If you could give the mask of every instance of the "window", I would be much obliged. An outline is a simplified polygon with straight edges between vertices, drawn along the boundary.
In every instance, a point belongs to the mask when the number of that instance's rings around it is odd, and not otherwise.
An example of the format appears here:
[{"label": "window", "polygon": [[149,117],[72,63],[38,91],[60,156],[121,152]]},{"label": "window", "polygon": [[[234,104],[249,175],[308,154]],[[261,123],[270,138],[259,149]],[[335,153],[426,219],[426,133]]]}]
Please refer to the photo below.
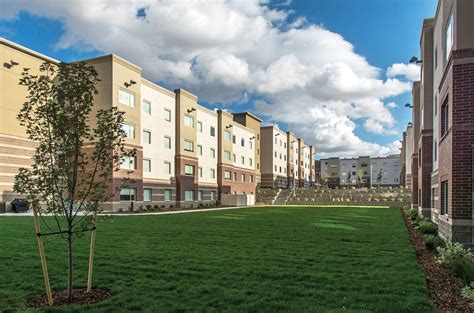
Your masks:
[{"label": "window", "polygon": [[143,136],[143,143],[151,144],[151,132],[149,131],[144,130],[143,133],[142,138]]},{"label": "window", "polygon": [[224,140],[229,141],[231,140],[231,133],[229,131],[225,130],[224,131]]},{"label": "window", "polygon": [[224,171],[224,177],[226,180],[230,180],[231,178],[231,172],[229,171]]},{"label": "window", "polygon": [[237,174],[235,171],[233,174],[233,180],[236,181],[237,181]]},{"label": "window", "polygon": [[215,137],[215,127],[212,127],[211,125],[210,130],[210,135],[213,137]]},{"label": "window", "polygon": [[236,136],[234,135],[232,135],[232,141],[234,145],[236,142]]},{"label": "window", "polygon": [[144,188],[143,193],[143,201],[151,201],[152,199],[152,189],[148,188]]},{"label": "window", "polygon": [[164,147],[168,149],[171,149],[171,138],[167,136],[165,136],[164,139]]},{"label": "window", "polygon": [[122,128],[125,132],[126,134],[126,138],[134,139],[135,137],[135,127],[133,125],[124,123],[123,125],[122,123]]},{"label": "window", "polygon": [[189,152],[193,152],[194,150],[194,145],[193,141],[188,140],[184,140],[184,150]]},{"label": "window", "polygon": [[245,164],[245,157],[243,156],[241,156],[241,164]]},{"label": "window", "polygon": [[142,110],[143,112],[148,114],[151,115],[151,102],[147,100],[143,100],[142,105]]},{"label": "window", "polygon": [[198,190],[197,195],[197,199],[198,201],[202,201],[203,199],[203,192],[202,190]]},{"label": "window", "polygon": [[249,179],[250,177],[250,182],[253,183],[254,182],[254,178],[253,175],[250,175]]},{"label": "window", "polygon": [[185,169],[184,171],[186,176],[194,176],[194,166],[192,165],[185,164]]},{"label": "window", "polygon": [[121,188],[120,193],[120,201],[135,201],[135,189],[133,188]]},{"label": "window", "polygon": [[192,128],[194,128],[194,118],[188,115],[184,115],[184,126]]},{"label": "window", "polygon": [[453,41],[454,37],[453,30],[453,21],[454,17],[452,12],[449,18],[446,29],[445,37],[446,39],[446,60],[448,60],[453,46]]},{"label": "window", "polygon": [[246,175],[244,174],[243,173],[241,177],[242,181],[242,182],[246,182]]},{"label": "window", "polygon": [[215,191],[211,191],[210,194],[210,200],[215,200]]},{"label": "window", "polygon": [[448,131],[449,129],[449,109],[448,96],[441,108],[441,133],[443,137]]},{"label": "window", "polygon": [[164,173],[167,174],[171,174],[171,163],[169,162],[164,162]]},{"label": "window", "polygon": [[202,178],[203,174],[202,176],[202,167],[198,167],[198,176]]},{"label": "window", "polygon": [[252,158],[249,158],[249,166],[253,166],[253,162]]},{"label": "window", "polygon": [[126,156],[128,157],[124,157],[121,159],[121,163],[120,167],[121,169],[134,170],[136,169],[136,157]]},{"label": "window", "polygon": [[210,154],[211,158],[215,158],[216,157],[215,154],[216,152],[214,148],[210,148]]},{"label": "window", "polygon": [[203,125],[201,121],[197,121],[197,131],[202,133],[203,131]]},{"label": "window", "polygon": [[275,136],[275,142],[273,143],[277,144],[278,142],[278,140]]},{"label": "window", "polygon": [[241,138],[241,146],[244,147],[245,145],[245,139],[243,138]]},{"label": "window", "polygon": [[194,191],[192,190],[186,190],[185,193],[185,201],[193,201],[194,199]]},{"label": "window", "polygon": [[448,214],[448,194],[449,196],[448,189],[448,183],[447,181],[443,181],[441,184],[441,214]]},{"label": "window", "polygon": [[277,172],[277,165],[274,165],[274,171]]},{"label": "window", "polygon": [[202,146],[201,145],[197,145],[197,152],[199,156],[202,156]]},{"label": "window", "polygon": [[165,115],[165,120],[169,122],[171,122],[171,110],[167,109],[164,110],[165,112],[164,111]]},{"label": "window", "polygon": [[433,142],[433,160],[436,162],[437,161],[438,147],[437,139],[436,138]]},{"label": "window", "polygon": [[164,201],[171,201],[172,195],[172,190],[170,189],[165,189],[164,192]]},{"label": "window", "polygon": [[130,107],[135,107],[135,95],[127,91],[119,89],[119,103]]},{"label": "window", "polygon": [[235,164],[236,161],[236,154],[232,154],[232,159]]},{"label": "window", "polygon": [[146,172],[151,172],[151,160],[147,159],[143,159],[143,171]]},{"label": "window", "polygon": [[215,179],[215,169],[210,169],[210,177],[213,179]]},{"label": "window", "polygon": [[224,160],[226,161],[230,161],[231,155],[232,154],[228,151],[224,151]]},{"label": "window", "polygon": [[249,147],[251,151],[253,148],[253,144],[251,140],[249,140]]}]

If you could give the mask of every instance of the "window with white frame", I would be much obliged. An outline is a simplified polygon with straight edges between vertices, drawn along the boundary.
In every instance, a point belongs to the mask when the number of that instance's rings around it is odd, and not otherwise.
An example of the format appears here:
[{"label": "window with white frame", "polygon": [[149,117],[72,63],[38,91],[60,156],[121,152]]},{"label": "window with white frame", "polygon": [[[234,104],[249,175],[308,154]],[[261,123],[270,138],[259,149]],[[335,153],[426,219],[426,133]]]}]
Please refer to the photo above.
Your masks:
[{"label": "window with white frame", "polygon": [[449,58],[454,42],[454,38],[453,21],[454,17],[452,12],[448,20],[445,33],[446,45],[446,59],[450,59]]},{"label": "window with white frame", "polygon": [[193,201],[194,199],[194,191],[192,190],[185,190],[185,201]]},{"label": "window with white frame", "polygon": [[150,188],[144,188],[143,191],[143,201],[144,201],[148,202],[152,200],[152,189]]},{"label": "window with white frame", "polygon": [[164,201],[171,201],[172,197],[172,190],[170,189],[165,189],[164,192]]},{"label": "window with white frame", "polygon": [[194,150],[194,145],[193,141],[187,140],[185,138],[184,143],[184,150],[189,152],[193,152]]},{"label": "window with white frame", "polygon": [[214,148],[210,148],[210,156],[211,158],[215,158],[216,156],[216,152]]},{"label": "window with white frame", "polygon": [[165,160],[164,165],[164,173],[167,174],[172,174],[171,171],[171,162],[166,162]]},{"label": "window with white frame", "polygon": [[134,125],[129,124],[125,123],[123,123],[122,126],[122,128],[126,134],[126,138],[134,139],[135,137],[135,129]]},{"label": "window with white frame", "polygon": [[215,127],[211,126],[210,129],[210,135],[213,137],[215,137]]},{"label": "window with white frame", "polygon": [[229,151],[224,151],[224,160],[226,161],[230,161],[231,159],[231,152]]},{"label": "window with white frame", "polygon": [[224,179],[229,180],[231,180],[231,172],[229,171],[224,171]]},{"label": "window with white frame", "polygon": [[243,138],[241,138],[241,146],[244,147],[245,145],[245,139]]},{"label": "window with white frame", "polygon": [[243,156],[241,156],[241,164],[245,164],[245,157]]},{"label": "window with white frame", "polygon": [[142,138],[143,142],[143,143],[150,144],[151,144],[151,132],[146,130],[143,130]]},{"label": "window with white frame", "polygon": [[164,139],[164,147],[167,149],[171,149],[171,138],[169,136],[165,136]]},{"label": "window with white frame", "polygon": [[125,105],[131,107],[135,107],[135,96],[134,94],[124,90],[120,89],[119,92],[119,99],[118,99],[120,104]]},{"label": "window with white frame", "polygon": [[224,131],[224,140],[229,141],[231,140],[231,133],[229,131],[225,130]]},{"label": "window with white frame", "polygon": [[198,167],[198,175],[201,179],[203,175],[202,167]]},{"label": "window with white frame", "polygon": [[184,115],[184,126],[192,128],[194,128],[194,119],[193,117],[188,115]]},{"label": "window with white frame", "polygon": [[151,172],[151,160],[147,159],[143,159],[143,171],[146,172]]},{"label": "window with white frame", "polygon": [[202,133],[203,131],[203,125],[201,121],[197,121],[197,131]]},{"label": "window with white frame", "polygon": [[251,158],[249,158],[249,166],[253,166],[253,159]]},{"label": "window with white frame", "polygon": [[213,179],[215,179],[215,169],[210,169],[210,177]]},{"label": "window with white frame", "polygon": [[184,172],[186,176],[194,176],[194,167],[193,165],[185,164]]},{"label": "window with white frame", "polygon": [[202,146],[201,145],[197,145],[197,154],[200,156],[202,156]]},{"label": "window with white frame", "polygon": [[120,167],[121,169],[134,170],[136,169],[136,157],[131,156],[121,157],[121,162]]},{"label": "window with white frame", "polygon": [[200,201],[204,200],[203,199],[203,192],[202,190],[198,190],[197,196],[197,200]]},{"label": "window with white frame", "polygon": [[142,111],[147,114],[151,115],[151,102],[147,100],[144,99],[142,103]]},{"label": "window with white frame", "polygon": [[165,121],[171,122],[172,118],[172,113],[170,109],[164,109]]},{"label": "window with white frame", "polygon": [[135,197],[136,191],[134,188],[121,188],[120,193],[120,201],[135,201]]}]

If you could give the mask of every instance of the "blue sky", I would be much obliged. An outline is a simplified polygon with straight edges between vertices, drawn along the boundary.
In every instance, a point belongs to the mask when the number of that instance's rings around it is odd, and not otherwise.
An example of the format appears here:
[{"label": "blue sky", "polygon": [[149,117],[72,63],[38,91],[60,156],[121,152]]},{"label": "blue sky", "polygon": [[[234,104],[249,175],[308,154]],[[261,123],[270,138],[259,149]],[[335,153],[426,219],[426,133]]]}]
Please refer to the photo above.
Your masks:
[{"label": "blue sky", "polygon": [[[422,19],[435,14],[436,0],[333,0],[293,1],[287,5],[282,1],[263,4],[249,0],[246,6],[224,3],[210,7],[208,2],[205,10],[152,1],[142,5],[120,1],[97,0],[97,10],[102,12],[89,13],[84,4],[56,6],[54,1],[6,1],[0,15],[0,36],[52,57],[65,61],[72,61],[109,53],[116,53],[142,67],[146,77],[169,88],[184,87],[197,94],[205,106],[226,108],[232,111],[250,110],[285,129],[293,131],[315,146],[319,156],[370,154],[387,154],[396,152],[396,143],[411,117],[410,111],[402,106],[411,99],[407,84],[412,82],[401,73],[387,77],[386,69],[394,64],[407,62],[410,57],[419,53],[419,38]],[[192,25],[195,17],[199,23],[186,27],[179,18],[174,24],[169,11],[183,12]],[[124,18],[124,23],[102,22],[108,15]],[[123,38],[113,34],[118,29],[124,32]],[[297,81],[301,77],[308,77],[304,84]],[[136,12],[141,13],[142,19],[136,19]],[[167,24],[162,24],[163,19],[171,19]],[[105,38],[101,44],[97,38]],[[387,106],[392,102],[399,106]],[[162,15],[166,6],[166,16]]]}]

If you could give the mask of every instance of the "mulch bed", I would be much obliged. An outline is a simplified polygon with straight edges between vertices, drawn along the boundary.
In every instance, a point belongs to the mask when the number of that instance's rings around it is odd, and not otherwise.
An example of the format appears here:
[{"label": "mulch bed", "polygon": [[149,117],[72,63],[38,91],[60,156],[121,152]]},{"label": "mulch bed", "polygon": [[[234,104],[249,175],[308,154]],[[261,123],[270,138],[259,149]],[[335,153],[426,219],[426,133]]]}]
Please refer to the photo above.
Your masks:
[{"label": "mulch bed", "polygon": [[[84,305],[97,303],[105,300],[109,298],[111,294],[110,290],[105,288],[94,289],[89,293],[86,292],[86,287],[81,289],[74,289],[73,295],[72,299],[69,299],[67,290],[53,291],[52,295],[53,297],[53,305],[56,306],[68,304],[77,304]],[[28,307],[32,307],[34,308],[48,306],[47,296],[45,294],[40,296],[35,296],[27,300],[26,305]]]},{"label": "mulch bed", "polygon": [[461,290],[464,285],[462,280],[454,275],[450,269],[436,262],[436,256],[435,252],[427,249],[424,243],[422,234],[414,228],[414,225],[410,222],[406,214],[402,209],[402,215],[408,230],[410,240],[415,249],[417,261],[424,272],[426,277],[428,288],[428,296],[435,306],[438,311],[443,312],[473,312],[470,308],[469,303],[461,294]]}]

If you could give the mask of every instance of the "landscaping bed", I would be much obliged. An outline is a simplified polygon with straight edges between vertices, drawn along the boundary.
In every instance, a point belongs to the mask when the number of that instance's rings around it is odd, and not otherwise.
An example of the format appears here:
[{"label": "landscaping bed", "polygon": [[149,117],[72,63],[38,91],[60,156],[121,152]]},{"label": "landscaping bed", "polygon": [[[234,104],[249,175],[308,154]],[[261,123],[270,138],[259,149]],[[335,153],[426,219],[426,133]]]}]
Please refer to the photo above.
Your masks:
[{"label": "landscaping bed", "polygon": [[436,307],[438,311],[447,312],[471,312],[469,303],[461,294],[461,290],[464,285],[463,281],[459,278],[454,276],[450,269],[436,262],[436,253],[426,247],[423,236],[409,220],[405,211],[401,210],[404,221],[408,230],[410,240],[416,252],[417,262],[425,273],[428,287],[428,296]]}]

